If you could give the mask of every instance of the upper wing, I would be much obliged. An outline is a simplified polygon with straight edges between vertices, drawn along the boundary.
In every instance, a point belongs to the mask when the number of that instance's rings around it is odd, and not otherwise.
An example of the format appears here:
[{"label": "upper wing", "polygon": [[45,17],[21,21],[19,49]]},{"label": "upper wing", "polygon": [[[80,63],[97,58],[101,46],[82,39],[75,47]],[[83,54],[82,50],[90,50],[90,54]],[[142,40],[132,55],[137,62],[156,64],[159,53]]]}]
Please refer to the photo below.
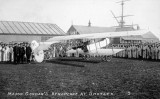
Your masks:
[{"label": "upper wing", "polygon": [[126,36],[137,35],[141,35],[150,31],[145,30],[137,30],[135,31],[128,31],[116,32],[112,32],[98,33],[87,34],[73,35],[59,36],[54,37],[47,40],[47,42],[58,41],[66,40],[77,39],[88,39],[103,38],[108,38],[113,37]]},{"label": "upper wing", "polygon": [[53,41],[51,42],[40,42],[38,47],[37,48],[36,47],[34,51],[35,53],[41,50],[47,50],[51,44],[60,42],[58,41]]},{"label": "upper wing", "polygon": [[49,39],[45,42],[40,42],[40,45],[34,50],[43,50],[48,49],[48,48],[51,44],[60,42],[65,40],[78,39],[88,39],[103,38],[117,37],[124,36],[128,36],[137,35],[141,35],[146,33],[150,31],[144,30],[137,30],[135,31],[129,31],[115,32],[98,33],[87,34],[73,35],[60,36],[56,36]]}]

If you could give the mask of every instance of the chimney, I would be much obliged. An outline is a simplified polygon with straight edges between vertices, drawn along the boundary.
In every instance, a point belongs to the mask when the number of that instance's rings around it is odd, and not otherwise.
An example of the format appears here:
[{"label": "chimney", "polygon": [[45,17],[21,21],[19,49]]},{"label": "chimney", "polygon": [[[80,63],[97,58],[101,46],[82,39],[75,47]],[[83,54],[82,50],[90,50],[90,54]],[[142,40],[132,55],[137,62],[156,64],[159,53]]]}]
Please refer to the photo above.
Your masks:
[{"label": "chimney", "polygon": [[91,23],[89,19],[88,27],[91,27]]},{"label": "chimney", "polygon": [[138,24],[137,26],[137,30],[140,30],[140,28]]}]

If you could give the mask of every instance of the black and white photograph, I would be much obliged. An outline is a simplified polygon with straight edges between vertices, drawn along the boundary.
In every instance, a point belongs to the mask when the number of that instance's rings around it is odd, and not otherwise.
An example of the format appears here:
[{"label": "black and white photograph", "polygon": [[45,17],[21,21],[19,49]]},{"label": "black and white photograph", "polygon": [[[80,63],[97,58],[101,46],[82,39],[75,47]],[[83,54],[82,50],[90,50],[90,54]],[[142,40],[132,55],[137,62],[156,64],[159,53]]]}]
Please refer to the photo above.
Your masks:
[{"label": "black and white photograph", "polygon": [[0,99],[160,99],[160,0],[0,0]]}]

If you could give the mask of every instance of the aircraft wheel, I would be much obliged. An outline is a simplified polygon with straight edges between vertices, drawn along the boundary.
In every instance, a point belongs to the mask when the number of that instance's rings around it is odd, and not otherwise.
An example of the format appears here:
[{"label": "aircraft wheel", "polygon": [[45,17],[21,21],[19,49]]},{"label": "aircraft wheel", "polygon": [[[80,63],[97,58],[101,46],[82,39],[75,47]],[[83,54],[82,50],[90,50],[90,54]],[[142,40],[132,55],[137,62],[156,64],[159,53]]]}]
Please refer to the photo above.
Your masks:
[{"label": "aircraft wheel", "polygon": [[85,60],[89,60],[90,58],[90,56],[88,55],[84,55],[83,58]]},{"label": "aircraft wheel", "polygon": [[38,51],[38,52],[34,54],[34,60],[39,63],[43,62],[44,58],[44,52],[45,51],[42,50]]},{"label": "aircraft wheel", "polygon": [[111,55],[109,56],[104,56],[103,55],[102,60],[107,62],[111,61],[112,57]]},{"label": "aircraft wheel", "polygon": [[105,61],[106,59],[106,57],[104,56],[100,56],[102,61]]},{"label": "aircraft wheel", "polygon": [[86,55],[83,55],[82,57],[85,61],[86,59]]},{"label": "aircraft wheel", "polygon": [[111,54],[110,56],[106,56],[106,60],[107,62],[111,61],[112,57]]}]

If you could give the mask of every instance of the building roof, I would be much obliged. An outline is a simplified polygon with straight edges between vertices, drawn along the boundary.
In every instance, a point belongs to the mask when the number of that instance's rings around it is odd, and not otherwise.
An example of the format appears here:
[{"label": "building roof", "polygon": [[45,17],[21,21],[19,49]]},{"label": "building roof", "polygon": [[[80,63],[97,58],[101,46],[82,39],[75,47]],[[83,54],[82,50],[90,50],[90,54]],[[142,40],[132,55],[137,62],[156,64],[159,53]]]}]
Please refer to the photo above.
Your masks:
[{"label": "building roof", "polygon": [[132,27],[124,27],[122,28],[116,28],[116,32],[123,31],[131,31],[136,30]]},{"label": "building roof", "polygon": [[123,36],[122,39],[127,40],[143,40],[147,39],[145,40],[150,39],[159,40],[153,33],[149,31],[150,32],[146,32],[146,33],[142,35],[130,36]]},{"label": "building roof", "polygon": [[126,31],[131,31],[135,30],[131,27],[125,27],[121,28],[113,27],[104,27],[90,26],[89,26],[75,25],[72,25],[68,31],[69,32],[71,28],[74,28],[77,32],[81,34],[94,33],[98,33],[109,32],[113,32]]},{"label": "building roof", "polygon": [[[116,28],[112,27],[102,27],[90,26],[86,26],[76,25],[72,25],[71,28],[75,28],[78,33],[83,34],[92,33],[96,33],[109,32],[113,32],[117,29]],[[69,30],[68,29],[68,31],[69,31]]]},{"label": "building roof", "polygon": [[143,40],[143,37],[140,35],[136,36],[127,36],[121,37],[122,39],[127,40]]},{"label": "building roof", "polygon": [[0,21],[0,34],[12,34],[16,35],[14,34],[20,35],[24,34],[29,35],[64,35],[65,33],[62,29],[55,24],[45,23],[41,23],[25,22],[9,21]]},{"label": "building roof", "polygon": [[[132,27],[125,27],[121,28],[115,27],[103,27],[89,26],[76,25],[72,25],[68,31],[68,33],[71,31],[73,31],[73,29],[80,34],[96,33],[110,32],[114,32],[127,31],[135,31],[137,30]],[[153,33],[149,31],[150,32],[147,32],[141,36],[140,37],[134,36],[136,37],[129,37],[131,38],[127,37],[124,37],[124,39],[128,40],[132,40],[130,39],[135,40],[142,40],[143,38],[147,39],[148,38],[153,38],[158,39]]]},{"label": "building roof", "polygon": [[157,38],[158,40],[158,37],[157,37],[150,31],[142,35],[143,38]]}]

